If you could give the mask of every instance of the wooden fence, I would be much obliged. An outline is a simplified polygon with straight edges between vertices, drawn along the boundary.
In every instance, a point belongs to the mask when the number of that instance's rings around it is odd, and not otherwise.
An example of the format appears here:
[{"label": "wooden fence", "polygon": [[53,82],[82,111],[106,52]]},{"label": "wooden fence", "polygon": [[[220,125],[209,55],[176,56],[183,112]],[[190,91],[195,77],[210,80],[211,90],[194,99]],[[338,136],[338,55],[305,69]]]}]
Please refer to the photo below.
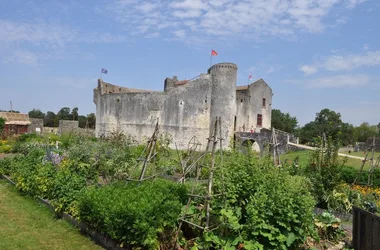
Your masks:
[{"label": "wooden fence", "polygon": [[355,250],[380,250],[380,217],[375,215],[371,213],[356,207],[353,207],[353,245]]}]

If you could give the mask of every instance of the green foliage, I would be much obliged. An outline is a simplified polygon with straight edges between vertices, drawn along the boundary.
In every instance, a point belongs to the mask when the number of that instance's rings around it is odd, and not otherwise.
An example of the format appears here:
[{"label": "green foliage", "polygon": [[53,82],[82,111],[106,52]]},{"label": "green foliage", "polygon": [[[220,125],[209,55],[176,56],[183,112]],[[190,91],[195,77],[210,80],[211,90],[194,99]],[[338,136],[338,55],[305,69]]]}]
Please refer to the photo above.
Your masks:
[{"label": "green foliage", "polygon": [[1,160],[0,161],[0,175],[9,175],[11,172],[11,168],[13,161],[14,160],[10,157],[6,157],[8,158],[5,158]]},{"label": "green foliage", "polygon": [[1,117],[0,118],[0,136],[1,138],[5,125],[5,119]]},{"label": "green foliage", "polygon": [[296,129],[298,122],[296,117],[292,117],[289,113],[283,113],[279,110],[277,109],[273,109],[272,112],[271,121],[272,127],[289,133],[294,133]]},{"label": "green foliage", "polygon": [[80,218],[84,221],[89,222],[99,230],[102,230],[114,239],[119,241],[123,244],[151,249],[160,249],[160,241],[171,240],[176,228],[176,222],[182,207],[185,203],[187,199],[185,187],[168,181],[160,180],[155,181],[138,183],[116,183],[98,188],[90,188],[85,191],[81,197],[78,204]]},{"label": "green foliage", "polygon": [[23,134],[18,137],[17,141],[22,142],[29,142],[33,140],[35,140],[39,137],[34,133],[25,133],[27,134]]},{"label": "green foliage", "polygon": [[70,114],[70,108],[68,107],[64,107],[62,108],[58,111],[57,116],[58,120],[71,120],[70,117],[71,119]]},{"label": "green foliage", "polygon": [[45,113],[44,113],[39,109],[34,109],[30,111],[29,110],[28,114],[30,118],[33,118],[44,119],[45,115]]},{"label": "green foliage", "polygon": [[91,113],[87,115],[87,120],[89,129],[90,128],[95,129],[96,123],[96,117],[94,113]]},{"label": "green foliage", "polygon": [[306,176],[311,180],[313,189],[313,193],[318,202],[320,207],[326,207],[325,199],[336,186],[341,183],[341,172],[344,166],[345,162],[339,159],[338,154],[339,144],[333,142],[332,137],[328,137],[327,141],[325,145],[320,137],[318,144],[324,146],[321,150],[321,148],[312,152],[309,163],[303,170],[302,174]]},{"label": "green foliage", "polygon": [[352,189],[349,185],[345,184],[341,184],[331,191],[325,198],[325,200],[327,204],[328,209],[332,211],[341,212],[347,214],[351,213],[353,205],[354,206],[361,207],[362,202],[362,198],[360,192],[357,191]]},{"label": "green foliage", "polygon": [[215,178],[215,193],[223,193],[225,196],[217,196],[214,201],[214,213],[223,216],[214,218],[216,224],[223,224],[213,233],[225,241],[236,243],[236,238],[243,244],[253,245],[251,249],[295,249],[304,242],[313,229],[313,210],[315,202],[310,193],[310,183],[306,178],[298,176],[291,176],[286,169],[276,168],[269,157],[260,160],[251,156],[247,156],[231,151],[224,159],[224,167],[217,170]]},{"label": "green foliage", "polygon": [[342,144],[345,145],[353,144],[355,141],[353,135],[354,127],[350,124],[342,122],[340,114],[328,109],[324,109],[316,114],[315,120],[307,124],[299,131],[301,143],[315,143],[315,139],[322,135],[324,133],[335,141],[341,141]]},{"label": "green foliage", "polygon": [[55,211],[59,213],[60,212],[66,212],[76,217],[78,212],[76,208],[78,197],[81,190],[87,187],[86,178],[76,173],[71,172],[69,169],[65,169],[58,172],[54,181],[50,196],[49,197],[55,207]]},{"label": "green foliage", "polygon": [[44,119],[44,126],[47,127],[58,127],[58,122],[59,120],[54,112],[50,111],[48,111],[45,116]]},{"label": "green foliage", "polygon": [[79,114],[78,111],[79,109],[76,107],[74,107],[71,112],[70,116],[70,120],[76,120],[77,122]]},{"label": "green foliage", "polygon": [[80,115],[78,118],[78,126],[81,128],[86,128],[87,124],[87,120],[86,116]]},{"label": "green foliage", "polygon": [[357,142],[366,142],[368,138],[370,138],[378,134],[377,130],[377,126],[370,126],[369,123],[365,122],[359,126],[354,128],[354,136]]},{"label": "green foliage", "polygon": [[326,212],[324,212],[320,215],[316,216],[315,220],[314,221],[319,237],[322,240],[326,240],[334,242],[338,242],[340,239],[344,238],[345,234],[344,231],[341,226],[341,221],[338,217],[337,219],[333,214]]}]

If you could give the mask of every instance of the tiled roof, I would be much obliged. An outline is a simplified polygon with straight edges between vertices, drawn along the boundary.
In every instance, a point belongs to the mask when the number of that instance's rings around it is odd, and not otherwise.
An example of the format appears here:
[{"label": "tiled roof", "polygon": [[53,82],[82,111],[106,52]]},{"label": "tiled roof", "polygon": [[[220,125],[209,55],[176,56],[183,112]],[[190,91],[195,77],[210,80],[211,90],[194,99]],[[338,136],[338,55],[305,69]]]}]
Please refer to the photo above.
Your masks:
[{"label": "tiled roof", "polygon": [[31,124],[28,114],[15,113],[11,112],[0,112],[0,117],[4,118],[6,120],[5,124],[18,125],[27,125]]},{"label": "tiled roof", "polygon": [[188,83],[190,81],[188,80],[181,80],[183,81],[179,81],[174,84],[176,85],[184,85]]},{"label": "tiled roof", "polygon": [[248,88],[248,86],[246,85],[244,86],[236,86],[236,89],[237,91],[242,90],[247,90]]}]

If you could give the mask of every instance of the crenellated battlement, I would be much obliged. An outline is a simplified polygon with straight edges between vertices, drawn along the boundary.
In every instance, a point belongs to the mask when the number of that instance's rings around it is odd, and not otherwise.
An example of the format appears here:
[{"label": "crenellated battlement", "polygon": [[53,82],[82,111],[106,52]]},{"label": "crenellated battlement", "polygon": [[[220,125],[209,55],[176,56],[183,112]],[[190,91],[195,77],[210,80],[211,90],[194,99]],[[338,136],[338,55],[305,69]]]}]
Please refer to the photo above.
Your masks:
[{"label": "crenellated battlement", "polygon": [[227,68],[231,69],[235,69],[237,70],[238,68],[236,64],[227,62],[225,63],[219,63],[214,65],[209,68],[208,72],[209,74],[212,70],[217,69]]}]

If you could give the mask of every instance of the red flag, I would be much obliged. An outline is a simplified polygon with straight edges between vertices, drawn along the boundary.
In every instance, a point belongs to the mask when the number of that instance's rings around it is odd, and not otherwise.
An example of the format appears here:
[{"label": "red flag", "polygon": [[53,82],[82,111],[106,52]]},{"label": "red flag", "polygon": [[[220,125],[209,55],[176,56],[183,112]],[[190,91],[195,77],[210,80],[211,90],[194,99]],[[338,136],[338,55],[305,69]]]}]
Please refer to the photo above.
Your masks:
[{"label": "red flag", "polygon": [[212,50],[211,53],[212,56],[217,56],[219,54],[214,50]]},{"label": "red flag", "polygon": [[253,78],[251,74],[250,73],[248,79],[252,79]]}]

